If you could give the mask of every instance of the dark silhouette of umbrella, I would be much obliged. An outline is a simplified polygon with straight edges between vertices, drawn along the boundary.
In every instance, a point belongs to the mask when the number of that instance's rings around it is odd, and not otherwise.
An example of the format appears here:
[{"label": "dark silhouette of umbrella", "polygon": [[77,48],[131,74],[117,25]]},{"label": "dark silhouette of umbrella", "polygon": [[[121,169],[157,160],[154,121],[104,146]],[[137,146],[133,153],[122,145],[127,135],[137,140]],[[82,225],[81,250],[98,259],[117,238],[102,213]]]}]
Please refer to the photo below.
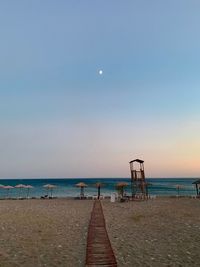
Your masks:
[{"label": "dark silhouette of umbrella", "polygon": [[104,184],[100,182],[97,182],[95,185],[98,190],[98,199],[100,199],[101,191],[101,187],[105,185]]}]

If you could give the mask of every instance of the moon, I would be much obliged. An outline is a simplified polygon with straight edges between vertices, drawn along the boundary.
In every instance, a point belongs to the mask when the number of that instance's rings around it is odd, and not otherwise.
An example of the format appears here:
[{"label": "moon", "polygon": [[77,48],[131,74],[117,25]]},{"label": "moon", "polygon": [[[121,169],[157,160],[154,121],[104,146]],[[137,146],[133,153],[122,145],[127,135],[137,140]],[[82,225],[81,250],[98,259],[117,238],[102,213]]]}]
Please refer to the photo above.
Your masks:
[{"label": "moon", "polygon": [[103,70],[99,70],[99,75],[102,75],[103,74]]}]

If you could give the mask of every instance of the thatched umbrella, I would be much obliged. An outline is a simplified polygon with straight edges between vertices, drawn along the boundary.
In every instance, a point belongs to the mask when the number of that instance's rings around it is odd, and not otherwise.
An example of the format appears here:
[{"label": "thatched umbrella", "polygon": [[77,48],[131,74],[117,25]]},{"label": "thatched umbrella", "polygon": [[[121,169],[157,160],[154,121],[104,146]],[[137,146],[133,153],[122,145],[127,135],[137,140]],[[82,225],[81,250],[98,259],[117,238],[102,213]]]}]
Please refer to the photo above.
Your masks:
[{"label": "thatched umbrella", "polygon": [[76,186],[77,187],[81,188],[80,189],[80,197],[83,198],[84,196],[84,188],[87,187],[87,186],[88,185],[83,182],[79,182],[81,183],[77,183]]},{"label": "thatched umbrella", "polygon": [[22,188],[25,188],[25,185],[23,184],[19,184],[14,187],[20,189],[19,192],[19,199],[21,196]]},{"label": "thatched umbrella", "polygon": [[199,179],[195,181],[191,184],[194,184],[196,188],[196,192],[198,197],[200,194],[200,179]]},{"label": "thatched umbrella", "polygon": [[116,186],[116,187],[119,191],[121,195],[122,198],[124,195],[124,188],[128,186],[128,183],[126,182],[118,182]]},{"label": "thatched umbrella", "polygon": [[31,188],[32,190],[33,186],[29,185],[26,185],[25,187],[27,190],[27,199],[29,196],[29,192]]},{"label": "thatched umbrella", "polygon": [[51,196],[52,198],[53,189],[57,187],[56,185],[48,184],[47,184],[42,187],[47,188],[49,194],[49,189],[51,192]]},{"label": "thatched umbrella", "polygon": [[105,185],[104,184],[100,182],[97,182],[95,185],[98,190],[98,199],[100,199],[100,194],[101,196],[100,190],[101,192],[101,187]]},{"label": "thatched umbrella", "polygon": [[2,187],[7,190],[7,199],[9,196],[9,190],[15,188],[12,186],[9,185]]}]

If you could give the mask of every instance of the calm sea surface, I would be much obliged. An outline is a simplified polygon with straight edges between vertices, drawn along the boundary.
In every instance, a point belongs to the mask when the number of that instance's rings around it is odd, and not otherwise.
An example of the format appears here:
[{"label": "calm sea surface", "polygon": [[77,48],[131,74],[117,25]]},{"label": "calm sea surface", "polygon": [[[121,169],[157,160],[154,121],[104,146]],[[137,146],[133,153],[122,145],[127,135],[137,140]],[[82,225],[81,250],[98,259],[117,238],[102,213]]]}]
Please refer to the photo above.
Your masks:
[{"label": "calm sea surface", "polygon": [[[52,184],[57,187],[53,190],[53,196],[61,197],[72,196],[76,196],[80,193],[80,189],[75,186],[77,183],[82,182],[86,183],[88,186],[85,190],[85,194],[89,195],[93,195],[97,194],[97,190],[95,187],[95,182],[102,182],[104,185],[101,190],[101,193],[108,195],[116,191],[115,186],[117,182],[122,181],[127,181],[130,185],[130,178],[92,178],[84,178],[74,179],[64,178],[60,179],[56,178],[57,179],[1,179],[0,182],[1,185],[9,185],[14,187],[18,184],[22,184],[29,185],[33,186],[29,193],[29,197],[40,197],[48,194],[48,190],[43,186],[46,184]],[[181,195],[195,195],[196,193],[194,185],[191,183],[198,179],[196,178],[149,178],[145,179],[150,183],[149,189],[149,193],[155,195],[161,195],[165,196],[170,195],[178,195],[177,185],[181,185],[179,193]],[[8,190],[0,188],[0,198],[5,198],[9,193],[9,197],[13,197],[24,196],[24,198],[27,194],[27,189],[20,189],[16,188]],[[129,187],[126,189],[127,193],[130,193],[130,189]]]}]

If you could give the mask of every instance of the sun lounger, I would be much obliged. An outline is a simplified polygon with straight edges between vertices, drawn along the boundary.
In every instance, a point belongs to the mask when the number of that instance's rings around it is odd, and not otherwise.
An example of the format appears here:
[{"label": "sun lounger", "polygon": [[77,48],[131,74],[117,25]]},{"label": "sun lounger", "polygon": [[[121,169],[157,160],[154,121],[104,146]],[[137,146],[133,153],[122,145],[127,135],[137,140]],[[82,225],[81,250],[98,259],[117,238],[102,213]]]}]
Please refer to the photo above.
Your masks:
[{"label": "sun lounger", "polygon": [[155,198],[156,200],[156,195],[150,195],[150,199],[154,200]]},{"label": "sun lounger", "polygon": [[48,195],[46,195],[44,196],[39,197],[42,199],[48,199]]}]

